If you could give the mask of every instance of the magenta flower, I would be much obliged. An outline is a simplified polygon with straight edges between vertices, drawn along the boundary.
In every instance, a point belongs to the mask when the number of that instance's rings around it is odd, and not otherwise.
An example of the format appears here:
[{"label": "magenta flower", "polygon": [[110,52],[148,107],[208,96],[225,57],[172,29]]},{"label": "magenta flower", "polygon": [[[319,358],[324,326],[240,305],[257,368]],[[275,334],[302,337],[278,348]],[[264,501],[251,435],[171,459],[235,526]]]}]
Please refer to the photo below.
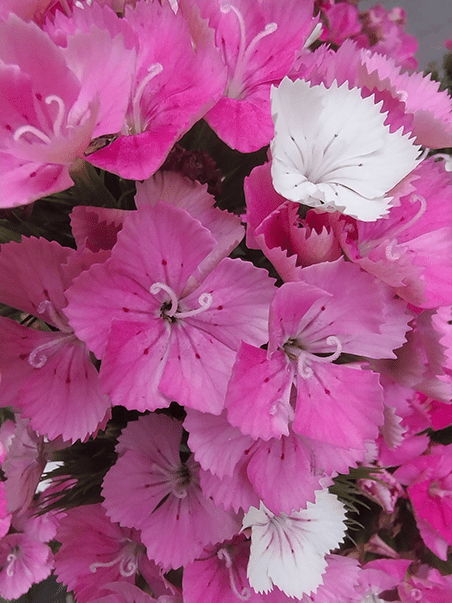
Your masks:
[{"label": "magenta flower", "polygon": [[117,131],[120,135],[111,144],[89,155],[89,160],[92,164],[129,179],[142,180],[148,178],[160,167],[174,143],[218,100],[224,88],[225,78],[224,70],[216,50],[193,36],[188,22],[180,10],[175,14],[168,2],[139,2],[134,9],[126,7],[124,17],[133,32],[137,58],[130,98],[123,122]]},{"label": "magenta flower", "polygon": [[182,209],[159,203],[154,208],[143,206],[126,218],[110,257],[104,264],[95,265],[78,279],[68,292],[69,305],[65,310],[76,333],[102,361],[100,374],[103,386],[115,404],[144,411],[168,406],[172,399],[187,406],[219,414],[223,406],[228,381],[237,350],[243,339],[258,346],[266,341],[268,308],[273,292],[273,283],[264,271],[242,261],[225,258],[199,283],[190,284],[193,275],[198,276],[198,268],[216,245],[209,231]]},{"label": "magenta flower", "polygon": [[416,521],[422,537],[427,546],[441,559],[447,560],[447,548],[452,545],[452,467],[451,463],[452,453],[450,446],[435,445],[431,447],[430,452],[421,456],[402,466],[395,472],[394,477],[407,487],[407,492],[413,507]]},{"label": "magenta flower", "polygon": [[117,451],[120,457],[104,478],[102,494],[105,500],[103,504],[112,520],[126,526],[141,530],[142,542],[146,545],[148,557],[165,568],[177,568],[192,561],[201,554],[205,546],[231,538],[239,529],[240,523],[235,514],[215,506],[211,499],[204,496],[199,485],[199,474],[203,471],[191,456],[183,463],[180,458],[179,450],[182,434],[182,425],[162,414],[150,414],[139,418],[137,422],[131,422],[123,431],[118,441]]},{"label": "magenta flower", "polygon": [[221,0],[197,0],[201,16],[208,19],[215,32],[215,43],[222,53],[222,58],[227,68],[227,83],[223,96],[207,114],[206,119],[210,125],[228,145],[243,152],[255,151],[268,144],[273,136],[273,127],[270,108],[270,85],[279,83],[292,67],[296,53],[300,50],[318,21],[313,18],[313,2],[308,0],[301,3],[296,0],[289,0],[282,4],[274,0],[265,0],[251,5],[245,0],[235,0],[228,2]]}]

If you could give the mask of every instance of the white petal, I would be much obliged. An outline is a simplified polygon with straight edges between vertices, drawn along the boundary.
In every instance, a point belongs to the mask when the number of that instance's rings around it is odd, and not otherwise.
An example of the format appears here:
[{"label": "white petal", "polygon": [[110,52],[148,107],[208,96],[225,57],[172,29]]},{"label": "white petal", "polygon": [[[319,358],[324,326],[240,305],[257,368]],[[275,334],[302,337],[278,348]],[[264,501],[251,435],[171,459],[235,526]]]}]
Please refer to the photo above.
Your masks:
[{"label": "white petal", "polygon": [[374,96],[362,98],[359,88],[348,89],[347,83],[338,86],[335,80],[329,89],[322,84],[310,86],[305,80],[292,81],[286,77],[277,88],[273,87],[271,92],[273,117],[275,124],[275,137],[272,143],[272,177],[275,190],[288,199],[314,207],[320,207],[330,211],[337,210],[364,221],[372,221],[387,213],[392,198],[386,194],[416,167],[419,147],[414,145],[408,134],[402,136],[402,128],[392,134],[384,123],[387,115],[380,112],[382,102],[376,104]]},{"label": "white petal", "polygon": [[317,492],[315,503],[308,503],[306,508],[288,515],[276,516],[261,503],[259,510],[252,506],[243,519],[243,528],[251,527],[251,548],[247,574],[250,584],[256,592],[268,592],[276,586],[289,596],[299,598],[316,590],[323,580],[322,576],[326,569],[327,563],[324,556],[339,545],[345,535],[345,512],[343,506],[334,495],[326,491]]}]

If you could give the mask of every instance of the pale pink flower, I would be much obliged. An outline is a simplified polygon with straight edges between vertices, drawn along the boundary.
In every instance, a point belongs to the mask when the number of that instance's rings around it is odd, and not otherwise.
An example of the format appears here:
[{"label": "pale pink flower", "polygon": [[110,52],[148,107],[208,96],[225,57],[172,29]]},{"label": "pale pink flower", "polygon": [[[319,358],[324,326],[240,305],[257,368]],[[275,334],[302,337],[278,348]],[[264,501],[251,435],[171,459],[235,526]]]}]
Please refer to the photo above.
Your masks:
[{"label": "pale pink flower", "polygon": [[140,539],[140,535],[136,530],[123,528],[109,520],[100,504],[82,506],[67,510],[65,516],[60,520],[56,536],[61,545],[55,557],[55,572],[59,580],[75,593],[78,603],[88,603],[104,595],[106,585],[113,582],[134,583],[138,573],[143,576],[156,596],[173,592],[166,587],[162,572],[146,555],[146,550]]},{"label": "pale pink flower", "polygon": [[28,591],[32,584],[41,582],[50,575],[53,565],[52,551],[49,546],[22,533],[15,533],[4,536],[0,541],[0,595],[8,600],[17,599]]},{"label": "pale pink flower", "polygon": [[23,238],[21,243],[12,242],[2,245],[0,252],[0,279],[3,284],[0,297],[3,302],[50,325],[45,331],[31,328],[7,318],[0,318],[0,369],[3,373],[0,388],[3,403],[12,405],[22,411],[22,416],[30,418],[30,427],[53,439],[61,436],[66,440],[85,439],[107,422],[110,410],[110,400],[100,389],[98,373],[91,360],[88,349],[82,341],[78,340],[68,323],[63,309],[66,304],[65,290],[80,271],[94,260],[94,254],[87,252],[83,255],[42,238]]},{"label": "pale pink flower", "polygon": [[120,457],[105,476],[102,493],[108,516],[122,525],[141,529],[141,538],[147,549],[147,556],[166,569],[179,567],[192,561],[201,554],[205,546],[230,538],[239,530],[239,521],[236,515],[216,506],[211,499],[204,496],[199,485],[199,475],[203,471],[191,455],[182,463],[179,453],[182,431],[182,424],[162,414],[151,414],[140,417],[137,421],[128,423],[118,440],[117,451]]}]

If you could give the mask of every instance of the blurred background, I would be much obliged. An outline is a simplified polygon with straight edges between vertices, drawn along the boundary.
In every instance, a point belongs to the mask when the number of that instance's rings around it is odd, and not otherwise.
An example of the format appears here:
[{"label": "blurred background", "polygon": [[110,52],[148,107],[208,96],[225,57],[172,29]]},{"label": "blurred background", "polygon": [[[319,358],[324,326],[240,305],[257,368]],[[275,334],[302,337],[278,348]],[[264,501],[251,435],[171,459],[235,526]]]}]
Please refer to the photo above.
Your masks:
[{"label": "blurred background", "polygon": [[388,9],[395,7],[401,7],[405,9],[407,16],[406,32],[417,37],[419,42],[419,49],[416,56],[419,62],[419,70],[426,70],[430,62],[436,62],[439,68],[442,63],[442,58],[445,52],[444,43],[445,39],[452,39],[452,0],[380,0],[380,2],[364,0],[359,2],[358,7],[363,11],[378,3]]}]

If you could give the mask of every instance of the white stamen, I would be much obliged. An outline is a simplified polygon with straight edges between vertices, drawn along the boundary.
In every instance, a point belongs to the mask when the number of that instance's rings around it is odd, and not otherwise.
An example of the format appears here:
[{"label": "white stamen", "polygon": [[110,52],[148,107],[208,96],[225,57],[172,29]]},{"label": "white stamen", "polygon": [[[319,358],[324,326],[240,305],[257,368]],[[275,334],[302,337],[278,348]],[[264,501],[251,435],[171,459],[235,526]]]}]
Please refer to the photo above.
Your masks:
[{"label": "white stamen", "polygon": [[162,72],[163,68],[162,64],[156,63],[151,65],[148,69],[148,74],[143,79],[138,86],[133,98],[132,103],[132,111],[133,129],[134,133],[139,133],[142,131],[140,103],[145,89],[148,83],[160,73]]},{"label": "white stamen", "polygon": [[181,312],[177,312],[178,304],[178,300],[175,293],[166,283],[156,282],[150,288],[150,293],[155,295],[162,290],[169,294],[171,306],[169,310],[165,310],[164,315],[171,318],[181,319],[191,317],[201,313],[208,309],[212,305],[213,297],[211,294],[206,292],[201,294],[198,299],[200,307],[195,309]]},{"label": "white stamen", "polygon": [[203,312],[209,308],[212,304],[213,300],[213,296],[209,293],[205,292],[199,296],[198,301],[200,307],[189,311],[181,312],[176,312],[174,315],[175,318],[186,318],[194,316]]},{"label": "white stamen", "polygon": [[13,138],[16,142],[25,134],[29,133],[35,136],[39,139],[46,144],[50,144],[51,140],[48,136],[35,127],[27,124],[18,128],[14,133]]},{"label": "white stamen", "polygon": [[245,21],[240,11],[234,6],[228,3],[220,5],[220,10],[224,15],[232,11],[236,16],[239,24],[240,32],[240,38],[239,47],[235,69],[231,80],[228,85],[227,94],[230,98],[239,98],[243,90],[243,76],[247,65],[256,46],[261,39],[275,32],[278,28],[277,23],[273,22],[267,24],[264,29],[255,36],[246,47],[246,26]]},{"label": "white stamen", "polygon": [[387,245],[385,248],[385,256],[388,261],[397,261],[401,258],[402,254],[402,252],[397,252],[394,248],[397,243],[395,240],[391,240]]},{"label": "white stamen", "polygon": [[17,555],[13,553],[11,553],[7,555],[6,560],[7,562],[6,573],[8,577],[12,577],[14,574],[14,564],[17,559]]},{"label": "white stamen", "polygon": [[95,562],[90,564],[89,568],[92,573],[96,573],[99,568],[108,568],[119,564],[119,573],[124,577],[129,577],[133,575],[137,572],[138,566],[136,555],[137,545],[131,541],[128,542],[130,543],[126,545],[114,559],[109,562]]},{"label": "white stamen", "polygon": [[250,599],[251,595],[251,588],[245,587],[240,591],[238,590],[233,570],[233,564],[232,559],[229,553],[226,548],[222,548],[217,551],[217,556],[220,560],[225,562],[225,565],[228,570],[231,589],[235,595],[239,600],[244,601]]},{"label": "white stamen", "polygon": [[331,363],[339,358],[342,351],[342,344],[337,336],[330,336],[326,338],[326,345],[335,345],[336,349],[333,353],[326,357],[322,357],[302,350],[298,357],[298,371],[301,376],[306,379],[313,375],[313,370],[310,365],[314,362],[321,363]]},{"label": "white stamen", "polygon": [[44,300],[37,306],[37,312],[40,314],[47,314],[54,326],[64,333],[71,334],[74,332],[63,320],[56,310],[52,302],[48,300]]},{"label": "white stamen", "polygon": [[58,105],[58,112],[53,126],[53,130],[55,137],[60,136],[61,132],[61,127],[64,119],[65,111],[65,105],[63,100],[59,96],[55,95],[50,95],[45,98],[46,105],[56,102]]},{"label": "white stamen", "polygon": [[34,368],[42,368],[46,363],[49,357],[43,352],[46,350],[58,345],[64,341],[71,339],[76,339],[75,335],[72,332],[67,334],[62,335],[55,333],[55,338],[49,341],[38,346],[31,351],[28,357],[28,361],[30,365]]}]

